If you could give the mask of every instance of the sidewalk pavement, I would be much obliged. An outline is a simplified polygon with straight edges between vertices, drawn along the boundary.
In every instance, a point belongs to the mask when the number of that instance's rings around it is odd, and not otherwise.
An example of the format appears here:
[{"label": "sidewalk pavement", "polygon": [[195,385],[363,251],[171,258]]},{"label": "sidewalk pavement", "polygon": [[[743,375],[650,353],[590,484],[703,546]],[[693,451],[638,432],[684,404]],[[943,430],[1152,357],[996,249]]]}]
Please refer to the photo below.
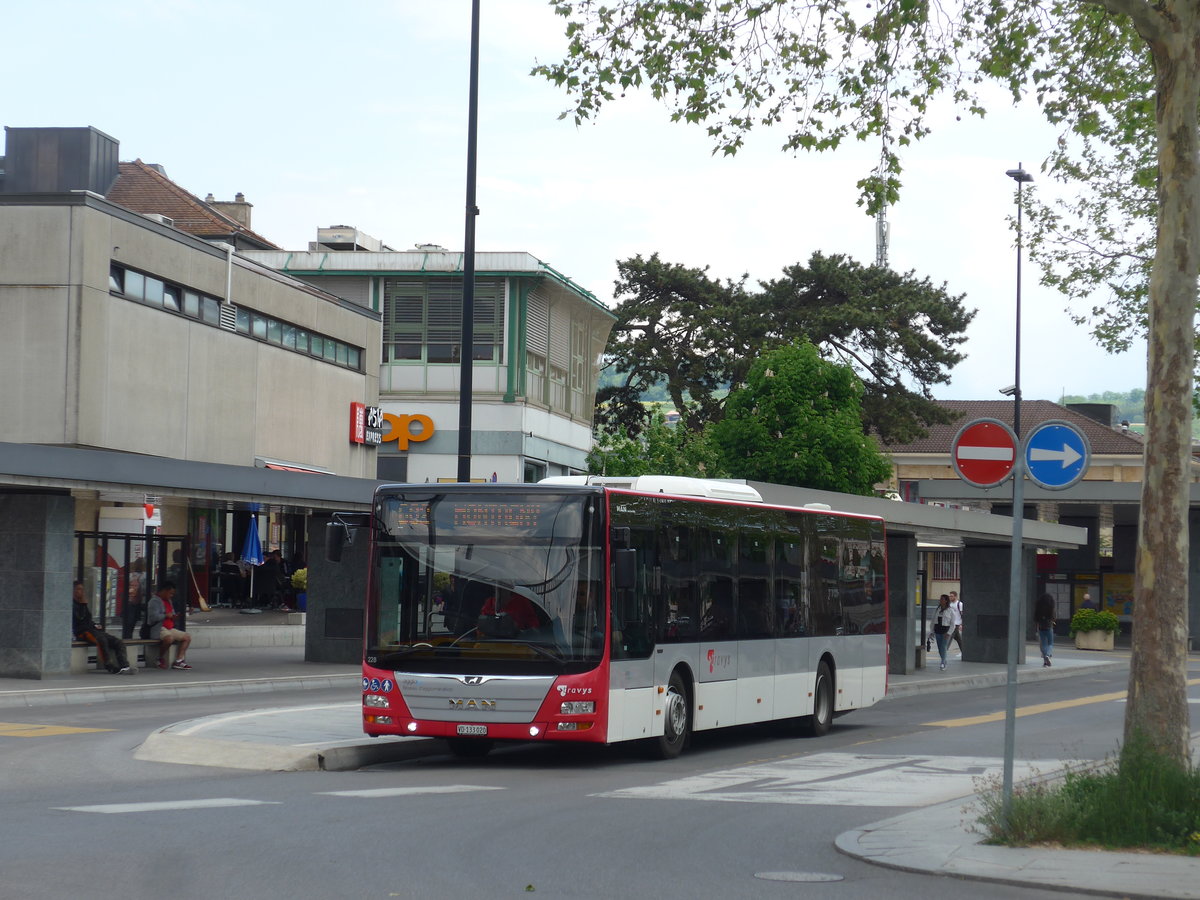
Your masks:
[{"label": "sidewalk pavement", "polygon": [[[361,733],[360,666],[305,663],[301,645],[251,648],[214,647],[188,654],[195,668],[186,671],[143,669],[133,678],[96,672],[40,681],[0,678],[0,709],[92,704],[128,699],[262,693],[265,708],[182,721],[155,731],[134,753],[139,760],[272,771],[341,770],[447,752],[442,741],[424,738],[369,738]],[[1098,895],[1137,898],[1200,898],[1200,860],[1172,855],[984,846],[973,828],[972,797],[912,812],[842,834],[834,842],[842,853],[876,864],[908,871]],[[1007,683],[1007,665],[964,662],[952,654],[947,670],[926,667],[907,675],[889,675],[888,697],[1001,685]],[[1097,652],[1058,648],[1052,668],[1043,667],[1035,644],[1027,646],[1027,661],[1018,667],[1018,683],[1091,674],[1105,668],[1127,668],[1129,651]],[[344,688],[347,701],[269,709],[267,693]]]}]

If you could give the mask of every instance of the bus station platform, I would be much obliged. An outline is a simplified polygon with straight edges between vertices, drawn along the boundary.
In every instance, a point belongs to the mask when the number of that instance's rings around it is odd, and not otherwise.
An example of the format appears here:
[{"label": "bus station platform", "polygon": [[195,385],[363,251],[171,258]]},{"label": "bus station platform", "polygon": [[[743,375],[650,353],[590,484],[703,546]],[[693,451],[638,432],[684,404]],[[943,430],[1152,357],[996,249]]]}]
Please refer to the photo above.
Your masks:
[{"label": "bus station platform", "polygon": [[[143,761],[269,771],[346,770],[373,764],[446,753],[443,741],[425,738],[369,738],[361,733],[359,695],[361,674],[358,666],[305,663],[302,646],[236,647],[211,646],[199,651],[194,645],[188,656],[193,670],[142,670],[136,677],[114,676],[101,671],[38,681],[0,678],[0,716],[28,718],[38,707],[83,706],[156,697],[262,695],[262,707],[178,722],[153,732],[134,753]],[[1195,858],[1158,854],[985,846],[971,829],[970,796],[944,804],[921,809],[841,834],[834,843],[842,853],[876,864],[914,872],[1103,896],[1139,898],[1200,898]],[[1007,682],[1007,665],[964,662],[953,653],[945,672],[936,667],[889,677],[888,697],[1001,685]],[[1104,668],[1128,668],[1128,651],[1094,652],[1057,647],[1052,668],[1045,668],[1033,643],[1018,671],[1018,683],[1086,674]],[[296,692],[343,689],[347,700],[296,705]],[[289,692],[289,707],[271,707],[271,698]]]}]

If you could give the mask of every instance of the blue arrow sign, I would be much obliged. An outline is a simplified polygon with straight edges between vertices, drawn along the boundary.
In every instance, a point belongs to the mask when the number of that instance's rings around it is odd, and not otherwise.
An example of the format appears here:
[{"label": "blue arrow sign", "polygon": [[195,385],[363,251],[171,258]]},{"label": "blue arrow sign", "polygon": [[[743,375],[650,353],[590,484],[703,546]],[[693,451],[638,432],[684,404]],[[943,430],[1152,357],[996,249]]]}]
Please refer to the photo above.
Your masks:
[{"label": "blue arrow sign", "polygon": [[1024,451],[1025,455],[1026,470],[1031,480],[1045,489],[1058,490],[1069,488],[1082,478],[1090,464],[1090,449],[1087,439],[1080,430],[1073,425],[1064,421],[1050,420],[1040,424],[1026,438]]}]

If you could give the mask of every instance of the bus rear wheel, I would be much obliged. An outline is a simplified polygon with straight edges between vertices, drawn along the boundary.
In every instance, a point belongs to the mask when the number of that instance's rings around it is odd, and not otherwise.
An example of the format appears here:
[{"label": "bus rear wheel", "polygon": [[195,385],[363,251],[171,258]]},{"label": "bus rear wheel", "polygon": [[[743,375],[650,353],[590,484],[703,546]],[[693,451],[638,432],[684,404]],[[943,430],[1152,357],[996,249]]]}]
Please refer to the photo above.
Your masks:
[{"label": "bus rear wheel", "polygon": [[657,755],[664,760],[678,757],[685,747],[691,734],[691,705],[683,676],[677,670],[672,673],[667,688],[664,705],[664,734],[656,740]]},{"label": "bus rear wheel", "polygon": [[813,713],[804,719],[804,731],[811,736],[816,737],[823,736],[829,732],[832,723],[834,704],[833,679],[832,674],[826,662],[822,661],[818,665],[813,697]]}]

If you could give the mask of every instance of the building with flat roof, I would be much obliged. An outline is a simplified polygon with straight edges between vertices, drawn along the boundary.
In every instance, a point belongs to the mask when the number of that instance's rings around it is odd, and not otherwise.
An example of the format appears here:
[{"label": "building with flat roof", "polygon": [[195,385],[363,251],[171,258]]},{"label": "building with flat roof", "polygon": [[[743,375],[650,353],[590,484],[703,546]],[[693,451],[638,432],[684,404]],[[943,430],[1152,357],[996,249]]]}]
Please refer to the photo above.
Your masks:
[{"label": "building with flat roof", "polygon": [[[603,350],[616,317],[589,292],[532,255],[524,252],[476,252],[473,306],[472,381],[472,479],[531,483],[546,477],[585,472],[591,447],[596,388]],[[459,439],[459,392],[462,358],[463,254],[430,244],[399,252],[351,227],[323,228],[306,252],[251,251],[248,257],[382,315],[382,333],[379,375],[380,403],[388,423],[378,455],[378,478],[400,482],[456,481]]]}]

